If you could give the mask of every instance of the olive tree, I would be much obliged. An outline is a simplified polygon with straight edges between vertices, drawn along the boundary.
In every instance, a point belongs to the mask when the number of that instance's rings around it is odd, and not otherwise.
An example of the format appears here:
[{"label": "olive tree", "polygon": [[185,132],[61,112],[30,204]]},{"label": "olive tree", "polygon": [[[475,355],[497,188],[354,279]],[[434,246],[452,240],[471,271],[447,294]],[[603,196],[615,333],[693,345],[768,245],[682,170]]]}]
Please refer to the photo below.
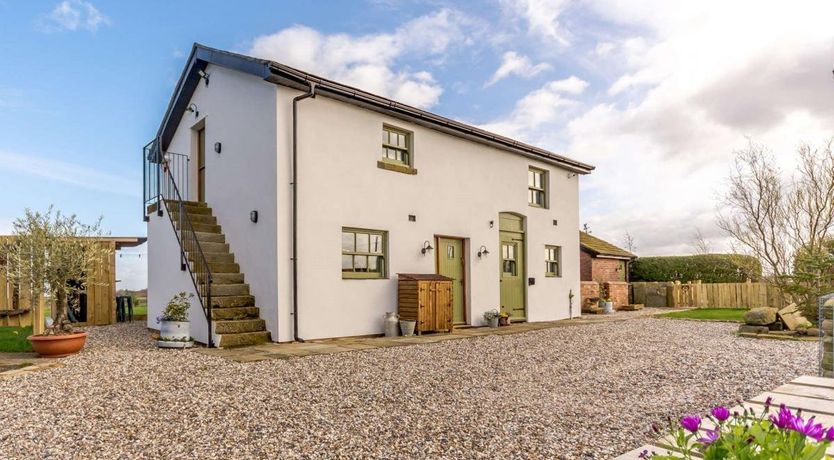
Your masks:
[{"label": "olive tree", "polygon": [[53,325],[45,330],[44,335],[59,335],[73,332],[67,311],[69,298],[76,293],[82,291],[91,283],[90,270],[111,252],[110,246],[101,244],[101,218],[94,224],[90,225],[80,222],[75,215],[65,215],[51,207],[44,213],[36,212],[26,209],[23,217],[16,219],[13,224],[13,236],[0,243],[0,269],[9,281],[19,286],[30,286],[34,299],[47,292],[53,301]]}]

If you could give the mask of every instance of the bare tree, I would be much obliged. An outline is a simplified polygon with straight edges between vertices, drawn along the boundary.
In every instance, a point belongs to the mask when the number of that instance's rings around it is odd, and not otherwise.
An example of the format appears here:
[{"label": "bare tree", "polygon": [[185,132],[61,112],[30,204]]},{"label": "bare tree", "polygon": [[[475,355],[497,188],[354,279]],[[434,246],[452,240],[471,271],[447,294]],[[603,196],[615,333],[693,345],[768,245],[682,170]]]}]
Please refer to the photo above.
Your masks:
[{"label": "bare tree", "polygon": [[[736,244],[761,260],[766,276],[784,292],[792,292],[805,298],[800,301],[806,301],[815,293],[803,291],[794,274],[799,253],[804,260],[810,254],[825,261],[834,232],[834,153],[831,139],[822,148],[816,149],[804,144],[798,148],[799,164],[791,177],[785,178],[777,166],[771,153],[762,145],[750,142],[746,149],[736,152],[735,168],[729,178],[729,189],[726,194],[723,209],[718,216],[718,226],[731,236]],[[828,270],[818,265],[816,270]]]},{"label": "bare tree", "polygon": [[631,234],[627,230],[623,237],[623,244],[626,250],[633,254],[635,254],[637,250],[637,245],[635,240]]},{"label": "bare tree", "polygon": [[700,230],[696,228],[696,230],[693,236],[693,244],[696,254],[709,254],[711,251],[711,245],[707,239],[704,236]]}]

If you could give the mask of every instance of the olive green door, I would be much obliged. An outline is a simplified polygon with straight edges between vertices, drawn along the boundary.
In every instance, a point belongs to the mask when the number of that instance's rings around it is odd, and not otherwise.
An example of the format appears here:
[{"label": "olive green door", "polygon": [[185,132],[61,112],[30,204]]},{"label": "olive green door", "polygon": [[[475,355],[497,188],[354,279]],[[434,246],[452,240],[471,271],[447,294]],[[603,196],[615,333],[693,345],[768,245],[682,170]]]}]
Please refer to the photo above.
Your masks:
[{"label": "olive green door", "polygon": [[502,213],[500,217],[500,291],[501,313],[507,313],[513,320],[526,320],[525,283],[525,241],[523,229],[523,217]]},{"label": "olive green door", "polygon": [[442,237],[437,237],[436,245],[437,263],[438,274],[454,279],[452,291],[453,297],[453,324],[466,324],[465,297],[465,259],[463,250],[464,246],[462,239]]}]

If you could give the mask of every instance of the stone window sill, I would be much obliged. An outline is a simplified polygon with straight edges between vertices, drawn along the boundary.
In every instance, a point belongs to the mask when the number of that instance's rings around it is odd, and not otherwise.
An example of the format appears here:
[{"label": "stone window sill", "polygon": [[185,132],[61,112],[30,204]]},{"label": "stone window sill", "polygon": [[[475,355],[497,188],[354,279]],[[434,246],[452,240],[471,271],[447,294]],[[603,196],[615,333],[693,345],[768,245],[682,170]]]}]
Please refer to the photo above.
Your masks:
[{"label": "stone window sill", "polygon": [[406,165],[383,161],[377,161],[377,167],[381,169],[412,175],[417,175],[417,169]]}]

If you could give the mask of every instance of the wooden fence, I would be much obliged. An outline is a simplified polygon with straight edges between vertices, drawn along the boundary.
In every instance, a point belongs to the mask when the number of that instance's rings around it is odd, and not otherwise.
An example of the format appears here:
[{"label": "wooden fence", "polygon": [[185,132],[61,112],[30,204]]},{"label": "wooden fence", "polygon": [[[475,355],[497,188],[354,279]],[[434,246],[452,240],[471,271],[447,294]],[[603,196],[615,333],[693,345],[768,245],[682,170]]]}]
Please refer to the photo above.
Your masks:
[{"label": "wooden fence", "polygon": [[37,321],[34,321],[36,315],[41,314],[45,307],[45,300],[42,293],[38,299],[34,299],[30,289],[25,286],[19,287],[12,284],[0,273],[0,326],[7,326],[22,327],[31,326]]},{"label": "wooden fence", "polygon": [[688,283],[672,282],[633,282],[631,286],[632,302],[643,304],[650,307],[734,308],[747,309],[766,306],[771,307],[781,308],[787,305],[785,297],[775,286],[762,282],[732,283],[710,283],[692,282]]}]

